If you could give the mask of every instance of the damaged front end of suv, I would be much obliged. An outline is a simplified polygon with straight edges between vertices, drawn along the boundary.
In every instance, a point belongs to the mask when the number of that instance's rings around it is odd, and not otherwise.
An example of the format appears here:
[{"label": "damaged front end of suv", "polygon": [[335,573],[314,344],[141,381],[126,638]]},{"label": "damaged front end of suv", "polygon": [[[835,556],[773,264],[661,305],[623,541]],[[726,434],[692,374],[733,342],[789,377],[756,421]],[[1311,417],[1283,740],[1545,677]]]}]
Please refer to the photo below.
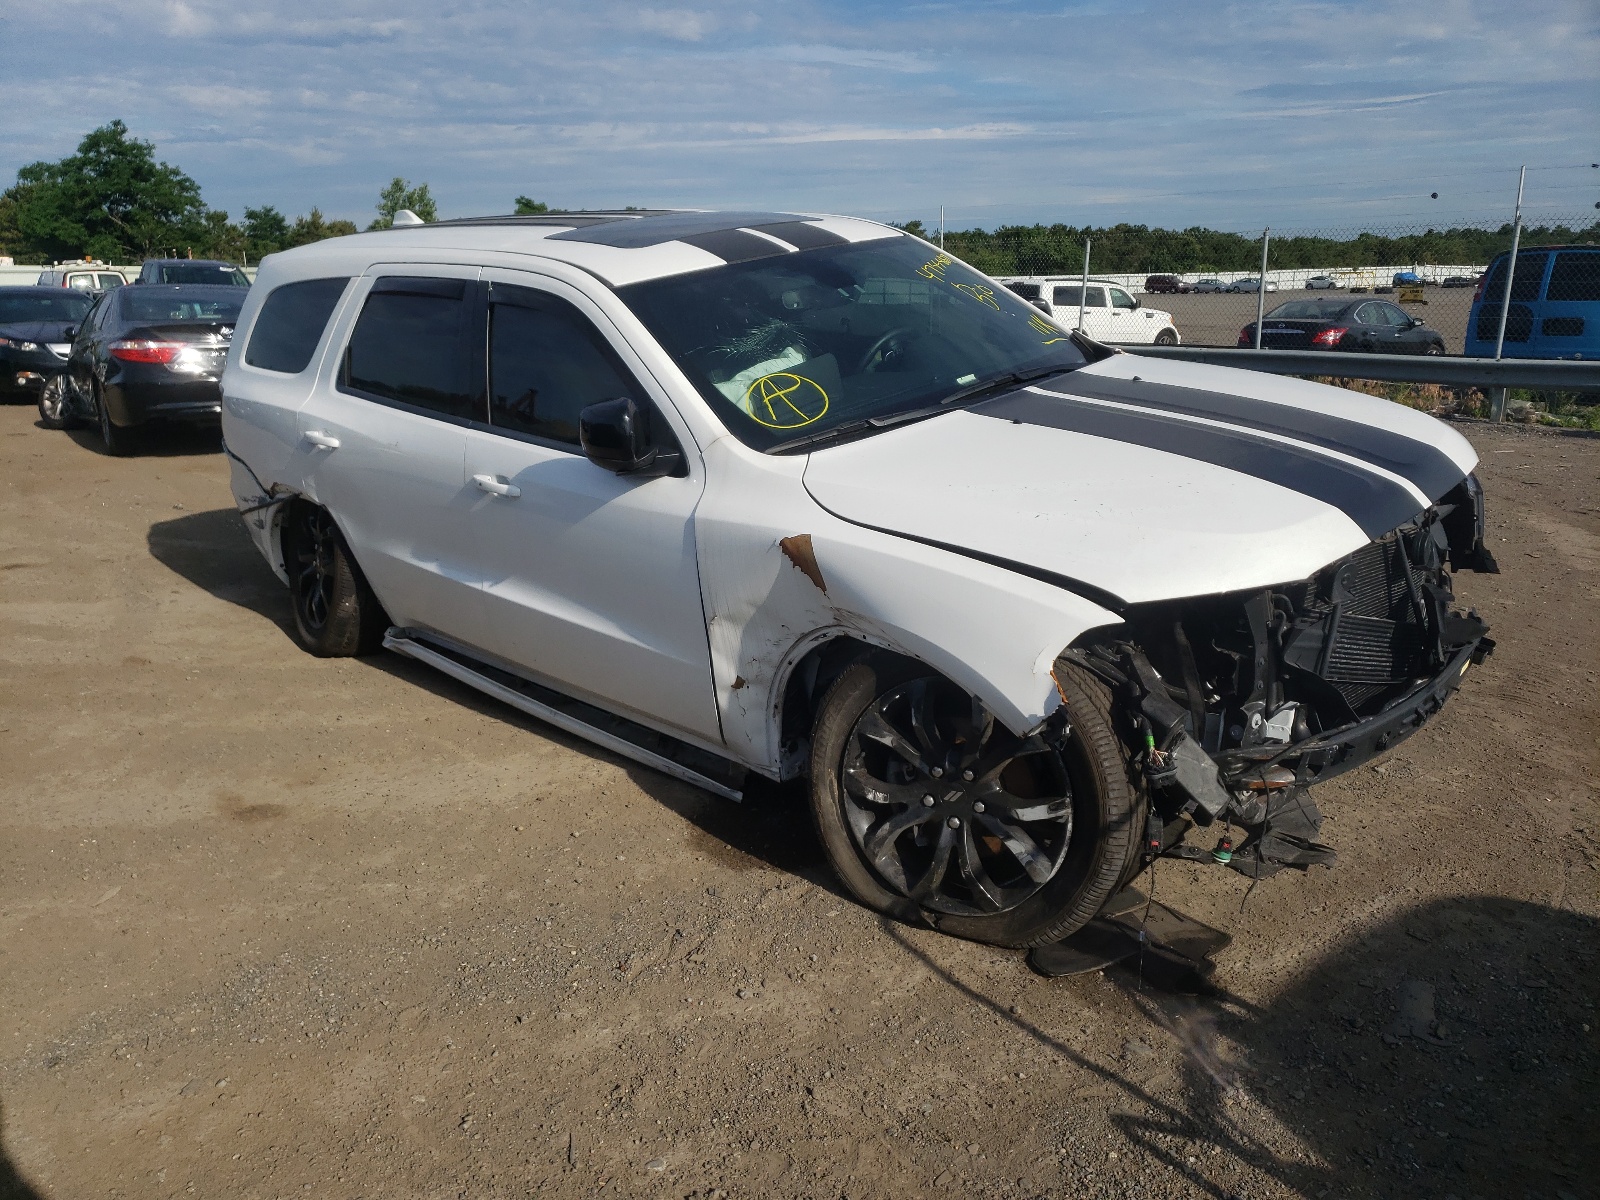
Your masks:
[{"label": "damaged front end of suv", "polygon": [[[1495,646],[1477,612],[1455,608],[1450,571],[1499,571],[1483,540],[1483,498],[1476,477],[1469,475],[1449,495],[1408,523],[1301,581],[1245,592],[1131,606],[1122,625],[1086,636],[1061,656],[1100,677],[1118,696],[1123,732],[1143,773],[1150,795],[1143,861],[1163,855],[1221,862],[1254,877],[1333,860],[1332,850],[1316,841],[1321,818],[1304,789],[1369,761],[1410,735],[1441,708],[1469,667],[1484,660]],[[1191,829],[1221,826],[1215,850],[1184,844]]]}]

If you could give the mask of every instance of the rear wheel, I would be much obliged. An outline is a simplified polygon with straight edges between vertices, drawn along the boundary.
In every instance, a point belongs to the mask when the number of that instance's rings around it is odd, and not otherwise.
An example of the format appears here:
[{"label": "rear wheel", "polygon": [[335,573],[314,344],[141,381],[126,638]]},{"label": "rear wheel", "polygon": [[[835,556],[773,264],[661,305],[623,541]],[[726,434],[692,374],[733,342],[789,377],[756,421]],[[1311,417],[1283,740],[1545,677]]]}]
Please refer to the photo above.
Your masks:
[{"label": "rear wheel", "polygon": [[124,456],[129,452],[131,440],[131,432],[113,422],[101,391],[96,387],[94,394],[97,423],[105,453],[112,456]]},{"label": "rear wheel", "polygon": [[361,575],[333,519],[325,509],[306,503],[296,503],[287,515],[284,536],[284,563],[289,575],[297,639],[307,651],[322,657],[356,656],[380,650],[388,622],[381,606]]},{"label": "rear wheel", "polygon": [[1000,725],[976,698],[920,664],[885,658],[860,663],[845,672],[826,696],[814,730],[811,769],[811,803],[819,835],[841,880],[862,903],[902,921],[929,924],[958,936],[1000,945],[1025,946],[1060,940],[1092,919],[1135,866],[1145,803],[1111,723],[1108,692],[1096,679],[1072,667],[1060,669],[1072,724],[1064,737],[1048,734],[1019,737]]},{"label": "rear wheel", "polygon": [[60,430],[78,427],[82,422],[74,410],[74,398],[70,381],[65,374],[56,374],[47,379],[40,392],[37,404],[41,423],[47,429]]}]

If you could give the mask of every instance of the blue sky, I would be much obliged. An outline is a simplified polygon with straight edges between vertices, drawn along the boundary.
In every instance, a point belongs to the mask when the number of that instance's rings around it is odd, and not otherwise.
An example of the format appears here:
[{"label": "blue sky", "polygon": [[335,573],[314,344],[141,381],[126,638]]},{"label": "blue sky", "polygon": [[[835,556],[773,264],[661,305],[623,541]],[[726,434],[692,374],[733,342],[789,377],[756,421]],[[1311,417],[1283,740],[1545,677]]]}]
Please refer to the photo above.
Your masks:
[{"label": "blue sky", "polygon": [[0,33],[9,69],[0,78],[0,187],[23,162],[66,155],[86,130],[117,117],[201,182],[207,202],[239,216],[246,204],[369,220],[378,190],[393,174],[429,183],[444,216],[506,211],[519,192],[563,206],[773,207],[935,221],[942,203],[953,228],[1032,220],[1253,228],[1330,228],[1508,218],[1518,163],[1530,163],[1529,208],[1600,216],[1600,154],[1600,5],[1591,0],[1412,0],[1230,3],[1182,0],[901,4],[794,0],[781,4],[502,3],[495,0],[265,0],[250,4],[204,0],[3,0]]}]

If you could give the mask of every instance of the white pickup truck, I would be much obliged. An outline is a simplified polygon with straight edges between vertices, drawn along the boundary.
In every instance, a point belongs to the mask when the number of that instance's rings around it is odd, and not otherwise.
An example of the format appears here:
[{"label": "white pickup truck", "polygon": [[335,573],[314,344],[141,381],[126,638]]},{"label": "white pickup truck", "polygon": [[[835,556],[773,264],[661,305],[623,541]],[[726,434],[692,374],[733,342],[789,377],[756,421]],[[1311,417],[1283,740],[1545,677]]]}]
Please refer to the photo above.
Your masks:
[{"label": "white pickup truck", "polygon": [[[1083,331],[1096,341],[1112,344],[1121,343],[1175,345],[1181,341],[1169,312],[1144,306],[1123,288],[1107,281],[1090,279],[1083,302]],[[1029,276],[1025,277],[999,277],[1000,282],[1070,331],[1078,327],[1080,298],[1084,291],[1082,280],[1062,277]]]}]

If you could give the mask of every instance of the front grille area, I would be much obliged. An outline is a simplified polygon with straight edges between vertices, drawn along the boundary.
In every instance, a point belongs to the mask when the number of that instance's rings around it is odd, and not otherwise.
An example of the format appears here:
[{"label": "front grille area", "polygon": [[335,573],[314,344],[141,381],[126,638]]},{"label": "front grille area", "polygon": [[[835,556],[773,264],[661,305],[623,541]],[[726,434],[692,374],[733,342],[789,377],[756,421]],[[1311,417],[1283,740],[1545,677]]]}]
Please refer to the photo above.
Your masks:
[{"label": "front grille area", "polygon": [[1355,710],[1393,685],[1426,675],[1430,641],[1428,626],[1416,600],[1422,596],[1423,573],[1413,566],[1400,537],[1370,543],[1339,567],[1334,577],[1331,599],[1335,611],[1322,674]]}]

